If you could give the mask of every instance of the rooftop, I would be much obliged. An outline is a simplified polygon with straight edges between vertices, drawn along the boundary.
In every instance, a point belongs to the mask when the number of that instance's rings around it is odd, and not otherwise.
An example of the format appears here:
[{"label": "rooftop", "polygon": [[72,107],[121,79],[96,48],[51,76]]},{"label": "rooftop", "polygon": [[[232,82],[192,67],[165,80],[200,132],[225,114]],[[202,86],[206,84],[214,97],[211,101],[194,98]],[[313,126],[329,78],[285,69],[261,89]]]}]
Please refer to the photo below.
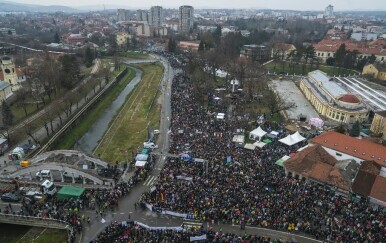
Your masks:
[{"label": "rooftop", "polygon": [[309,73],[309,77],[314,81],[318,82],[318,84],[321,84],[325,90],[335,98],[339,96],[341,96],[347,93],[347,91],[345,90],[335,82],[331,80],[330,82],[330,77],[325,73],[319,70],[315,70],[315,71]]},{"label": "rooftop", "polygon": [[381,166],[376,163],[377,162],[371,161],[363,161],[361,165],[353,183],[352,188],[353,192],[359,194],[363,196],[369,196],[371,192],[374,183],[377,176],[379,175]]},{"label": "rooftop", "polygon": [[386,147],[380,144],[370,141],[366,139],[360,139],[356,138],[333,131],[329,131],[322,134],[312,139],[312,143],[318,144],[329,148],[352,156],[364,160],[373,160],[377,163],[382,166],[386,166]]},{"label": "rooftop", "polygon": [[386,178],[385,178],[381,176],[377,176],[371,190],[370,197],[375,198],[384,202],[386,202]]}]

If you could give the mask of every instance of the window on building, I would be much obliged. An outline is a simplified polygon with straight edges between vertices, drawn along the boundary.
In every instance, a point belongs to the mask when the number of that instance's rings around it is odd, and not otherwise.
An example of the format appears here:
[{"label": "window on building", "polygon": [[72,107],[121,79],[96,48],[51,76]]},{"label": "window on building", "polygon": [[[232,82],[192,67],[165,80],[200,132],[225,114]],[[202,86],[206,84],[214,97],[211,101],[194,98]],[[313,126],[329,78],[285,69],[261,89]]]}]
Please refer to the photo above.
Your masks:
[{"label": "window on building", "polygon": [[336,153],[337,156],[342,156],[342,154],[340,153]]}]

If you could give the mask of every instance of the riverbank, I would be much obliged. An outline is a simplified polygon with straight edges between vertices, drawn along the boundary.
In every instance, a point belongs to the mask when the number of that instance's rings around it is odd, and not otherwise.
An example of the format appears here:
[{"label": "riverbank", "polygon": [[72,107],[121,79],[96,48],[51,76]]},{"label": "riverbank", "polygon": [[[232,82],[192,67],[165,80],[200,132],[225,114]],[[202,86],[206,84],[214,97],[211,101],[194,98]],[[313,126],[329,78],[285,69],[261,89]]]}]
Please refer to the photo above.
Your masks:
[{"label": "riverbank", "polygon": [[96,106],[92,108],[76,126],[67,133],[55,147],[55,149],[72,149],[77,141],[86,134],[92,124],[94,124],[98,119],[105,111],[114,101],[118,97],[128,84],[132,81],[135,76],[135,72],[133,69],[129,68],[127,73],[122,80],[117,83],[96,105]]},{"label": "riverbank", "polygon": [[135,65],[135,66],[143,71],[142,80],[129,95],[125,103],[109,125],[109,129],[105,133],[97,148],[95,149],[94,154],[101,158],[101,159],[112,163],[116,161],[126,161],[142,144],[148,135],[147,127],[149,123],[154,129],[158,129],[160,116],[160,105],[156,102],[152,105],[153,100],[157,101],[158,93],[159,83],[164,71],[163,66],[158,63],[143,63]]}]

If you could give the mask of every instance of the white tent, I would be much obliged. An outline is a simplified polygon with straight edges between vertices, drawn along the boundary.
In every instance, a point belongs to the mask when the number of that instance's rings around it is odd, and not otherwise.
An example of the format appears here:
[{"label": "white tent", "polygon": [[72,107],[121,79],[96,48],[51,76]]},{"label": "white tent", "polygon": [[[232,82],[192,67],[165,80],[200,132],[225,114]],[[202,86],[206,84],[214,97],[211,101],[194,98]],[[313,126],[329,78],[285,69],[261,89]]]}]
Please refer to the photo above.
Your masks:
[{"label": "white tent", "polygon": [[253,144],[248,143],[244,145],[244,147],[245,149],[254,150],[256,146]]},{"label": "white tent", "polygon": [[258,142],[260,141],[253,143],[253,145],[257,147],[262,148],[266,145],[268,145],[266,143],[262,142]]},{"label": "white tent", "polygon": [[303,137],[297,130],[297,132],[291,135],[295,140],[300,142],[306,139],[307,138]]},{"label": "white tent", "polygon": [[262,137],[266,134],[268,133],[265,131],[259,126],[259,127],[255,129],[249,133],[249,138],[252,139],[256,140],[258,138],[260,141]]},{"label": "white tent", "polygon": [[297,132],[284,138],[279,140],[280,142],[285,144],[289,146],[291,146],[300,142],[306,139]]}]

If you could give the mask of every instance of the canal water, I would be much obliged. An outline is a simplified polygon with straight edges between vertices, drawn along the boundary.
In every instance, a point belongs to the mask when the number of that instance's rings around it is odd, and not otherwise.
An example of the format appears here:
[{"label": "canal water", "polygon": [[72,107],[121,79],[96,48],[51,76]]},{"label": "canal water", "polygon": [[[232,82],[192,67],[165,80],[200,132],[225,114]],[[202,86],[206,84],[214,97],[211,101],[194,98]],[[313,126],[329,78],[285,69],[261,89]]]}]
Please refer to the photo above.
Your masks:
[{"label": "canal water", "polygon": [[92,125],[84,136],[74,145],[74,149],[80,151],[84,152],[90,155],[96,147],[103,136],[106,130],[108,129],[110,121],[113,119],[118,110],[119,110],[126,100],[126,98],[138,83],[141,81],[142,71],[133,67],[129,67],[134,70],[136,74],[132,81],[128,84],[116,99],[116,100],[112,102],[111,106],[105,110],[101,117]]}]

